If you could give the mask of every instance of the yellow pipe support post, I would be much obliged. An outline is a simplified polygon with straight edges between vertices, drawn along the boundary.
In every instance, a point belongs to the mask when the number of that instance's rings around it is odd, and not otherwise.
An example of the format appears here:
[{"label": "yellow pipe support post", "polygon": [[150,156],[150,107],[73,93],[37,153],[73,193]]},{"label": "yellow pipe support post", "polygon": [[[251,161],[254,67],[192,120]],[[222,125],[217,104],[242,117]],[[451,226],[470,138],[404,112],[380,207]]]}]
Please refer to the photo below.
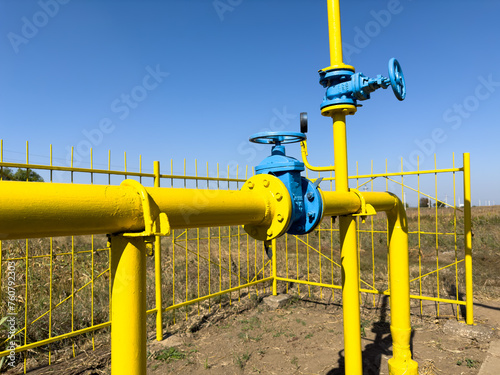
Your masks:
[{"label": "yellow pipe support post", "polygon": [[359,282],[359,272],[357,250],[356,219],[351,215],[339,217],[340,238],[341,246],[341,263],[342,285],[343,318],[344,338],[345,374],[362,375],[362,354],[360,326]]},{"label": "yellow pipe support post", "polygon": [[390,271],[389,276],[390,298],[391,323],[390,327],[393,344],[393,357],[388,361],[389,375],[418,375],[418,366],[417,362],[411,359],[410,343],[411,335],[410,306],[409,266],[408,237],[408,231],[406,213],[403,203],[395,196],[394,197],[396,204],[392,210],[387,211],[387,215],[389,223],[389,263]]},{"label": "yellow pipe support post", "polygon": [[[156,320],[156,337],[158,341],[163,340],[163,331],[162,308],[162,277],[161,254],[161,237],[157,235],[155,238],[155,244],[154,248],[155,254],[155,286]],[[159,161],[154,161],[154,187],[160,188],[160,165]],[[156,231],[160,233],[160,224],[158,221]]]},{"label": "yellow pipe support post", "polygon": [[111,237],[111,273],[112,283],[111,350],[112,354],[111,363],[112,375],[132,374],[137,375],[146,375],[146,369],[146,246],[143,237],[125,237],[121,235],[116,235]]},{"label": "yellow pipe support post", "polygon": [[[345,362],[345,370],[346,374],[355,375],[362,375],[362,354],[360,326],[359,281],[359,272],[357,250],[356,220],[351,214],[339,216],[339,221],[341,252],[342,295],[343,309],[344,346]],[[342,110],[334,111],[333,116],[334,153],[336,172],[335,188],[337,193],[349,193],[348,178],[347,146],[346,133],[346,125],[345,123],[346,115]]]},{"label": "yellow pipe support post", "polygon": [[472,263],[472,232],[471,225],[472,227],[471,210],[471,189],[470,166],[470,153],[463,153],[463,168],[464,190],[464,234],[465,232],[464,241],[465,252],[466,300],[466,323],[470,325],[474,324],[473,311],[473,286]]}]

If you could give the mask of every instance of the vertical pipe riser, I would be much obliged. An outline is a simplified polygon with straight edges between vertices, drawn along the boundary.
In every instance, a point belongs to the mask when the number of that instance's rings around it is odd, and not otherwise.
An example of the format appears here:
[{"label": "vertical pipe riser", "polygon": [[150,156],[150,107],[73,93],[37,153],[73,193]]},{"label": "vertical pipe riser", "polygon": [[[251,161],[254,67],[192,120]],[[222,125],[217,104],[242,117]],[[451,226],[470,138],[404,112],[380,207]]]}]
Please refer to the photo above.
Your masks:
[{"label": "vertical pipe riser", "polygon": [[111,243],[112,259],[111,269],[112,273],[112,289],[111,304],[112,308],[111,349],[112,354],[111,365],[112,375],[128,374],[133,375],[146,375],[146,272],[145,255],[146,251],[145,244],[142,238],[129,238],[118,235],[112,237]]},{"label": "vertical pipe riser", "polygon": [[357,244],[356,221],[351,215],[339,217],[340,238],[341,242],[342,286],[343,319],[344,335],[345,373],[353,375],[362,375],[362,353],[360,327],[359,281],[359,273],[357,251]]},{"label": "vertical pipe riser", "polygon": [[406,214],[403,203],[397,198],[397,204],[395,208],[387,213],[389,222],[389,263],[390,273],[389,277],[390,289],[391,329],[391,334],[393,342],[393,356],[388,362],[389,374],[394,375],[418,375],[418,363],[412,359],[410,348],[411,333],[410,304],[408,233]]}]

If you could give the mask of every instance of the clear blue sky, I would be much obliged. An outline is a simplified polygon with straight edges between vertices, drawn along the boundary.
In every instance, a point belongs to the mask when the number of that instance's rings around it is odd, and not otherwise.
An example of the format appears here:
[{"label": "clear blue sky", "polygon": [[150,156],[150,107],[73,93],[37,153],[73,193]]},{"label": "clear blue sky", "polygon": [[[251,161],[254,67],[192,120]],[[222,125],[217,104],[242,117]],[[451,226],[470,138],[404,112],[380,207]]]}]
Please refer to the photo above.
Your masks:
[{"label": "clear blue sky", "polygon": [[[107,152],[111,148],[113,167],[123,168],[123,152],[127,151],[130,169],[136,168],[140,154],[146,170],[152,170],[152,160],[161,160],[164,172],[168,172],[171,157],[179,169],[185,157],[191,170],[196,158],[201,163],[209,162],[212,170],[218,161],[224,171],[233,162],[255,166],[270,152],[266,147],[257,148],[247,143],[249,135],[267,128],[298,131],[298,114],[308,111],[310,160],[314,164],[331,164],[333,160],[331,120],[320,115],[319,108],[325,90],[318,83],[317,70],[329,66],[326,0],[171,0],[167,1],[55,0],[28,1],[0,0],[0,136],[4,141],[4,160],[24,162],[25,141],[30,141],[31,162],[47,164],[49,144],[53,144],[55,164],[67,165],[68,147],[75,146],[81,166],[89,166],[88,145],[94,146],[94,167],[107,168]],[[387,62],[392,56],[399,59],[406,77],[407,100],[398,102],[390,90],[377,90],[355,116],[348,117],[348,144],[351,173],[359,160],[360,173],[368,172],[373,159],[375,172],[383,172],[387,158],[390,172],[399,170],[401,156],[413,170],[417,153],[421,158],[421,169],[433,168],[435,151],[439,168],[450,167],[453,151],[460,167],[462,152],[470,152],[473,171],[473,203],[490,200],[500,204],[499,108],[500,100],[500,0],[463,1],[395,0],[342,0],[341,8],[345,61],[368,76],[387,75]],[[289,154],[299,156],[299,145],[290,145]]]}]

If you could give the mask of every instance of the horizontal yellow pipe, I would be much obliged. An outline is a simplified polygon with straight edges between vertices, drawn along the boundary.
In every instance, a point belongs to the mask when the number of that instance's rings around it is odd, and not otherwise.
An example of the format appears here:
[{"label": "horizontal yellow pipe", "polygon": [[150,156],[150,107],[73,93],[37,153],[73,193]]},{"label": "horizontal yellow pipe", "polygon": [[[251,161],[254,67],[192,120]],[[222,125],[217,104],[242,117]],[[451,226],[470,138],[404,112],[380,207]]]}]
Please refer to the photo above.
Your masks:
[{"label": "horizontal yellow pipe", "polygon": [[[144,220],[140,195],[134,187],[126,186],[114,186],[0,181],[0,239],[31,238],[36,237],[115,233],[140,231],[144,230]],[[197,227],[254,224],[260,224],[271,219],[268,204],[268,197],[261,192],[244,191],[162,188],[145,188],[155,202],[151,202],[152,210],[158,210],[166,213],[172,229]]]},{"label": "horizontal yellow pipe", "polygon": [[[361,203],[357,194],[350,192],[323,191],[324,207],[324,216],[332,216],[352,214],[357,213],[361,208]],[[363,192],[362,194],[367,204],[371,204],[377,212],[385,211],[386,212],[394,208],[397,201],[397,197],[389,193],[383,192]]]}]

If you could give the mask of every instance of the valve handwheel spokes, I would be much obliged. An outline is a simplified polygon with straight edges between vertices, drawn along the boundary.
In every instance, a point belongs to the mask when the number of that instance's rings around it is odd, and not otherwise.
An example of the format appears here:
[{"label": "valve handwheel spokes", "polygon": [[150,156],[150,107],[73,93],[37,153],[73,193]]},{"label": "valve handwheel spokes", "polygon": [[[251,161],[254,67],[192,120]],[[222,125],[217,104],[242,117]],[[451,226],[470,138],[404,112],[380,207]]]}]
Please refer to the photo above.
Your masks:
[{"label": "valve handwheel spokes", "polygon": [[406,93],[406,88],[405,81],[402,69],[398,61],[393,57],[389,62],[389,75],[392,88],[397,99],[401,101],[405,99]]},{"label": "valve handwheel spokes", "polygon": [[249,138],[250,142],[262,144],[273,144],[277,145],[294,143],[303,141],[307,138],[304,133],[296,132],[281,131],[279,132],[265,132],[257,133],[253,135]]}]

